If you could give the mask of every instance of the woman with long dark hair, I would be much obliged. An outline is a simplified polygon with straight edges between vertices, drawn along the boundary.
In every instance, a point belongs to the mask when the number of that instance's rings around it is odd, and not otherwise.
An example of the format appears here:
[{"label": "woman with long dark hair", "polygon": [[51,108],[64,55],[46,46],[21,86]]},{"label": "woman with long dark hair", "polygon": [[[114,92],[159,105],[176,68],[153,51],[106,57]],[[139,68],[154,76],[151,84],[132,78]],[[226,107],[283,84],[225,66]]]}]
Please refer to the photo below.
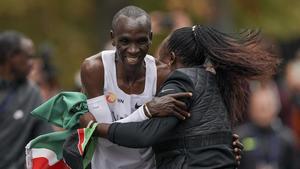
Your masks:
[{"label": "woman with long dark hair", "polygon": [[197,25],[197,26],[182,28],[175,31],[166,43],[169,52],[172,52],[182,60],[182,63],[188,67],[207,64],[209,65],[205,65],[215,70],[216,80],[221,94],[230,115],[231,121],[234,122],[240,118],[245,111],[248,95],[247,84],[248,80],[256,80],[268,78],[274,74],[278,63],[278,58],[262,48],[261,40],[259,36],[259,31],[248,30],[236,35],[239,37],[235,37],[222,33],[211,27]]},{"label": "woman with long dark hair", "polygon": [[[181,121],[174,117],[158,118],[152,118],[142,122],[126,123],[98,124],[97,133],[100,137],[104,137],[117,144],[129,147],[143,147],[152,146],[155,153],[157,168],[165,169],[188,168],[206,169],[221,168],[235,168],[235,159],[231,149],[232,135],[232,126],[242,115],[245,111],[248,97],[248,80],[261,79],[268,78],[274,74],[278,63],[278,59],[270,53],[261,48],[259,39],[258,32],[254,31],[245,32],[241,34],[237,38],[218,31],[210,27],[197,25],[192,27],[186,27],[175,30],[162,44],[160,50],[160,60],[169,66],[172,71],[156,96],[162,96],[168,94],[182,92],[192,92],[192,98],[183,100],[189,108],[190,118]],[[144,105],[144,111],[151,115],[151,101]]]}]

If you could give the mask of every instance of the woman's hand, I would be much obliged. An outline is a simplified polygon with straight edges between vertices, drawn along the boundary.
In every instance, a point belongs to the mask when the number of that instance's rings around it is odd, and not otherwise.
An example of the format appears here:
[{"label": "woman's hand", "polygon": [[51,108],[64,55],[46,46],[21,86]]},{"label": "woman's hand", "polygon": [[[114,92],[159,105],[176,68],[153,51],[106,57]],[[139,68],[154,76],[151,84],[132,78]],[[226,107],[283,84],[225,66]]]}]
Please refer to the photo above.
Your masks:
[{"label": "woman's hand", "polygon": [[184,120],[189,117],[190,117],[190,113],[188,112],[187,107],[185,103],[179,100],[179,99],[183,99],[192,97],[192,93],[188,92],[184,92],[180,93],[170,94],[160,97],[157,97],[153,98],[150,102],[146,103],[146,105],[148,109],[152,116],[156,117],[175,116],[179,119]]},{"label": "woman's hand", "polygon": [[233,151],[234,153],[237,166],[237,168],[240,164],[240,163],[242,156],[242,152],[244,148],[243,144],[239,141],[239,136],[237,134],[233,134],[232,137],[233,137],[232,148],[233,146]]}]

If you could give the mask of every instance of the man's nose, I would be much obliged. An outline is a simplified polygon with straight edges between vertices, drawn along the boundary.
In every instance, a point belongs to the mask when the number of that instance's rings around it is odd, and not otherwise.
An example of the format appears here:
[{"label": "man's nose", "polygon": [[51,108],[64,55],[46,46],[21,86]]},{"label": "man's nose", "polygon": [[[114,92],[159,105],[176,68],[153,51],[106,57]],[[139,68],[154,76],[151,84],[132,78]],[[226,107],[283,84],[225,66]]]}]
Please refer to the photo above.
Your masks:
[{"label": "man's nose", "polygon": [[128,51],[130,54],[134,54],[138,53],[140,49],[139,48],[136,44],[131,44],[128,49]]}]

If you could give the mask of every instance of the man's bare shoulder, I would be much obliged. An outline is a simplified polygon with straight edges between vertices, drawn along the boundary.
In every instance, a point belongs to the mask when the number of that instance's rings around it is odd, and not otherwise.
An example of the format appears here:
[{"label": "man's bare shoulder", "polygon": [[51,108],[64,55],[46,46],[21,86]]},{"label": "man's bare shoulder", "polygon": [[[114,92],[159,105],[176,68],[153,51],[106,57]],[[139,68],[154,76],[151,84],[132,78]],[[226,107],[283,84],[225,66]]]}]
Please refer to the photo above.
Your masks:
[{"label": "man's bare shoulder", "polygon": [[101,52],[99,53],[98,53],[89,57],[84,60],[81,66],[81,71],[89,72],[91,71],[98,70],[103,67]]},{"label": "man's bare shoulder", "polygon": [[99,53],[95,55],[89,57],[84,60],[81,66],[81,79],[84,91],[88,96],[90,98],[96,97],[102,95],[103,95],[104,77],[104,68],[101,56],[101,53]]}]

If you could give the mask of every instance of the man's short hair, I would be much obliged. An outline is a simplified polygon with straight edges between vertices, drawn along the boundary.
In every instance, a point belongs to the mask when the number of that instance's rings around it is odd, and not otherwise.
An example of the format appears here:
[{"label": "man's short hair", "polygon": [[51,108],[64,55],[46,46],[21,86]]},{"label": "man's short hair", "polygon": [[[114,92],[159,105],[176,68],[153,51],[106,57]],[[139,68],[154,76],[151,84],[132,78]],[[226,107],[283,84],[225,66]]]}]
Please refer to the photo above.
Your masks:
[{"label": "man's short hair", "polygon": [[134,19],[142,16],[146,16],[146,23],[150,31],[151,29],[151,20],[150,16],[147,12],[140,8],[135,6],[127,6],[118,11],[114,16],[112,22],[112,30],[114,30],[116,28],[118,19],[122,15],[127,17],[134,18]]},{"label": "man's short hair", "polygon": [[5,31],[0,34],[0,64],[4,64],[6,62],[7,58],[13,55],[22,51],[21,46],[21,39],[26,37],[24,35],[18,32],[14,31]]}]

